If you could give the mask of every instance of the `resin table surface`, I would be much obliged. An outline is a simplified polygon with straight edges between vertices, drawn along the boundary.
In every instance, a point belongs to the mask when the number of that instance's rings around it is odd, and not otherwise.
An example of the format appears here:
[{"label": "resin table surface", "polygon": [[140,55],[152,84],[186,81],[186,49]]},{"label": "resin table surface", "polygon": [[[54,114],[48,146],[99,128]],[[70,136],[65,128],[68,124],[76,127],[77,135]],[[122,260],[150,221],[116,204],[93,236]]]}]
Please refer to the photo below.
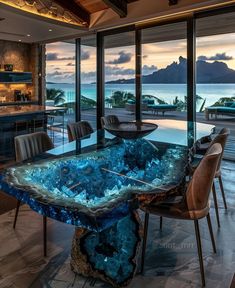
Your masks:
[{"label": "resin table surface", "polygon": [[[187,147],[183,145],[151,141],[160,137],[156,134],[154,138],[153,133],[143,139],[127,140],[116,138],[103,129],[84,138],[51,150],[30,162],[7,169],[1,176],[1,188],[5,191],[28,205],[37,212],[63,222],[95,231],[100,231],[110,226],[117,221],[128,214],[130,210],[137,208],[135,198],[136,194],[163,193],[171,186],[178,185],[183,179],[187,162]],[[211,133],[212,125],[202,126],[207,135]],[[173,136],[169,130],[169,139]]]},{"label": "resin table surface", "polygon": [[[46,159],[37,160],[7,169],[2,176],[1,185],[3,190],[30,206],[34,210],[39,213],[63,222],[95,231],[100,231],[112,225],[120,219],[126,216],[132,210],[137,208],[135,194],[154,193],[163,193],[169,185],[177,185],[183,179],[187,162],[187,147],[179,145],[154,143],[145,139],[127,140],[116,138],[111,139],[105,138],[104,131],[97,131],[87,139],[76,141],[77,149],[70,155],[64,155],[57,157],[50,156],[48,152]],[[97,138],[95,144],[80,148],[82,143],[93,137]]]}]

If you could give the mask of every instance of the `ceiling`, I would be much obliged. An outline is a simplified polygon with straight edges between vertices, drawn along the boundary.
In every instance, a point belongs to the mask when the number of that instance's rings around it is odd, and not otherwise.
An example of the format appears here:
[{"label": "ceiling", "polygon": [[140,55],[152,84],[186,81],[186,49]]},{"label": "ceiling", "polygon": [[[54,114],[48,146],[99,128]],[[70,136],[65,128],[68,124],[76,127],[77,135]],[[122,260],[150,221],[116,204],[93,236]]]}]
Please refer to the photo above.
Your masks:
[{"label": "ceiling", "polygon": [[[125,17],[127,14],[127,4],[138,0],[57,0],[53,1],[49,0],[0,0],[0,39],[28,43],[55,41],[58,39],[65,39],[78,37],[85,33],[87,33],[91,14],[100,11],[111,9],[121,17]],[[67,22],[55,21],[59,18],[63,20],[63,18],[68,20]],[[57,15],[52,15],[51,11],[56,11]],[[77,21],[77,25],[73,24]]]},{"label": "ceiling", "polygon": [[42,42],[54,39],[73,36],[83,32],[87,29],[80,27],[68,25],[62,25],[60,22],[50,21],[47,19],[42,19],[42,17],[37,17],[27,16],[21,13],[17,13],[12,9],[5,9],[0,3],[0,40],[18,41],[27,43],[38,42]]},{"label": "ceiling", "polygon": [[104,10],[109,8],[103,1],[99,0],[75,0],[76,3],[81,5],[91,14],[99,11]]}]

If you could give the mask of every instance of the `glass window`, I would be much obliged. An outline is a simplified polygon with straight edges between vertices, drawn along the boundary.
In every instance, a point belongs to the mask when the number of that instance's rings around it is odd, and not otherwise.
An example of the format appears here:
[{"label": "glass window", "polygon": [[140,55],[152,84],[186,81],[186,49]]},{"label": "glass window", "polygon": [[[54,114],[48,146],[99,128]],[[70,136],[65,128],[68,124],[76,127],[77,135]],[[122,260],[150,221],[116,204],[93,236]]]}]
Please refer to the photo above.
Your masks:
[{"label": "glass window", "polygon": [[105,49],[104,53],[105,63],[105,115],[114,115],[118,116],[119,120],[124,121],[128,121],[135,120],[135,51],[135,31],[112,35],[104,37],[104,45]]},{"label": "glass window", "polygon": [[97,103],[96,76],[96,35],[91,36],[87,37],[81,39],[81,101],[80,106],[81,104],[81,120],[85,120],[89,122],[94,130],[97,128],[96,121],[96,107]]},{"label": "glass window", "polygon": [[[235,13],[227,13],[203,18],[197,20],[196,25],[196,33],[197,37],[196,46],[196,52],[197,60],[196,64],[197,78],[196,92],[197,96],[197,121],[215,125],[218,132],[224,127],[231,128],[231,134],[228,140],[232,139],[234,133],[235,101]],[[225,150],[224,157],[231,160],[235,158],[233,152],[235,148],[233,142],[230,142],[228,150]]]},{"label": "glass window", "polygon": [[[185,137],[182,141],[182,144],[186,144],[187,126],[186,122],[181,121],[187,121],[187,25],[185,21],[176,23],[158,26],[142,30],[142,98],[141,103],[142,115],[142,119],[150,120],[157,123],[161,120],[162,125],[168,125],[172,122],[175,128],[176,134],[178,130],[185,129]],[[172,135],[169,135],[169,139],[165,140],[173,139]]]},{"label": "glass window", "polygon": [[75,43],[72,39],[71,42],[57,42],[46,45],[46,99],[45,104],[48,106],[65,107],[65,111],[51,112],[48,116],[48,129],[49,133],[53,139],[55,145],[60,145],[67,141],[67,131],[66,127],[68,122],[74,122],[75,120],[75,49]]}]

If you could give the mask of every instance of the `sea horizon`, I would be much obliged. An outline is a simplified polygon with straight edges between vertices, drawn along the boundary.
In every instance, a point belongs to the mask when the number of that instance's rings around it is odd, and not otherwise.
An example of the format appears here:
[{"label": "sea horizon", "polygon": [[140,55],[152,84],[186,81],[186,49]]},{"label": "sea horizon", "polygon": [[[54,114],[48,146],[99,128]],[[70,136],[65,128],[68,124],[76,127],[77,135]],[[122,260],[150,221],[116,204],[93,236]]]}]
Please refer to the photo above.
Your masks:
[{"label": "sea horizon", "polygon": [[[180,100],[184,101],[187,94],[187,84],[142,84],[142,95],[151,95],[163,100],[169,104],[172,104],[176,97]],[[213,105],[218,100],[223,97],[229,97],[227,98],[235,97],[235,83],[222,83],[214,84],[212,83],[206,84],[196,84],[196,94],[206,100],[205,107]],[[65,102],[75,102],[75,83],[47,83],[47,89],[54,88],[63,90],[65,93]],[[105,86],[105,98],[109,97],[116,91],[121,91],[133,93],[135,96],[135,84],[110,84],[106,83]],[[96,101],[96,83],[88,84],[81,84],[81,94],[88,98]]]}]

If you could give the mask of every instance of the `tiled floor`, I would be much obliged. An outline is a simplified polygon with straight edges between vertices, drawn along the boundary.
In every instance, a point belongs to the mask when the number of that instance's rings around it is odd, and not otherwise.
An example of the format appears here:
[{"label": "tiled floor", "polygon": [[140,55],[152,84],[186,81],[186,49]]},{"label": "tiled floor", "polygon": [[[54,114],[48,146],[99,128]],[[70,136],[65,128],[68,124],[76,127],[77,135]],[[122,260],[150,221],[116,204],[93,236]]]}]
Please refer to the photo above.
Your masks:
[{"label": "tiled floor", "polygon": [[[72,235],[74,230],[72,226],[49,220],[48,258],[44,258],[42,248],[42,217],[23,205],[20,211],[16,231],[12,229],[14,210],[0,216],[0,288],[37,288],[41,287],[56,288],[81,287],[88,288],[93,286],[105,288],[109,286],[99,281],[93,281],[74,274],[70,269],[70,251]],[[196,247],[193,222],[181,221],[175,221],[163,218],[163,232],[159,231],[159,218],[151,215],[147,250],[145,276],[137,275],[128,287],[134,288],[179,287],[177,288],[201,287],[199,268]],[[222,200],[219,192],[221,223],[221,230],[217,229],[214,210],[212,205],[211,214],[217,245],[217,254],[213,254],[210,240],[205,219],[200,222],[207,286],[213,288],[229,288],[235,271],[235,191],[235,163],[229,162],[223,162],[223,178],[229,209],[224,211]]]}]

